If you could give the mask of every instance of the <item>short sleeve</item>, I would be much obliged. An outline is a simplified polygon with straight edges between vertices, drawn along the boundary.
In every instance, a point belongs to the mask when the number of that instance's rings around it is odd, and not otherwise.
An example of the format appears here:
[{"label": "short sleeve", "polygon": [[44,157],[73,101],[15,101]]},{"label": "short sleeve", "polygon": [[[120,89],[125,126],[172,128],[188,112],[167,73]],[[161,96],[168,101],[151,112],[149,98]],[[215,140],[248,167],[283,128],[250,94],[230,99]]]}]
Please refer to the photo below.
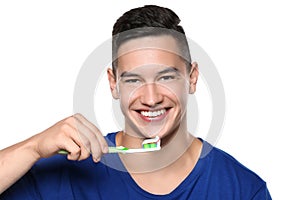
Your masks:
[{"label": "short sleeve", "polygon": [[253,197],[252,200],[272,200],[271,196],[265,183],[257,192]]}]

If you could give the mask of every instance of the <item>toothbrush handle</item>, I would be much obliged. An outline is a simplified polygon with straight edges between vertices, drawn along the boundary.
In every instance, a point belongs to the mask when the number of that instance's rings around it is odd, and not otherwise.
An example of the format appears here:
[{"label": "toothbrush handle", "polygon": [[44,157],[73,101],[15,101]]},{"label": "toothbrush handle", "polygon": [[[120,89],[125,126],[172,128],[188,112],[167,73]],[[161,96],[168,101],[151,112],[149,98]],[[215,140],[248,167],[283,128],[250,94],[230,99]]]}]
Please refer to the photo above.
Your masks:
[{"label": "toothbrush handle", "polygon": [[65,150],[62,149],[57,152],[57,153],[62,155],[66,155],[70,153],[69,152]]},{"label": "toothbrush handle", "polygon": [[[117,147],[109,147],[108,152],[109,153],[124,153],[124,150],[116,148]],[[56,153],[63,155],[67,155],[70,153],[67,151],[62,149],[60,150]]]},{"label": "toothbrush handle", "polygon": [[124,153],[125,151],[125,149],[120,149],[116,147],[108,147],[108,153]]}]

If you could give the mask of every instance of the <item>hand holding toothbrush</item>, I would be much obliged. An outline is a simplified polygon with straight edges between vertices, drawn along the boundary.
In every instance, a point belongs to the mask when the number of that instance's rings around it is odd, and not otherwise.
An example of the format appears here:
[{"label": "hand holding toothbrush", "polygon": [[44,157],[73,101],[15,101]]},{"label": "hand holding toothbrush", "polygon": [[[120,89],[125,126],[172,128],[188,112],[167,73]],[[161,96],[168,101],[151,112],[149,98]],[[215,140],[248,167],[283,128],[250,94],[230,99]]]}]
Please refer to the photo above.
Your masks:
[{"label": "hand holding toothbrush", "polygon": [[80,114],[76,114],[60,121],[51,127],[41,133],[37,135],[32,137],[31,139],[35,145],[35,150],[39,157],[50,157],[58,152],[63,149],[66,152],[68,152],[67,158],[70,160],[83,160],[87,158],[92,155],[94,161],[99,162],[103,153],[107,153],[108,151],[107,143],[99,129]]}]

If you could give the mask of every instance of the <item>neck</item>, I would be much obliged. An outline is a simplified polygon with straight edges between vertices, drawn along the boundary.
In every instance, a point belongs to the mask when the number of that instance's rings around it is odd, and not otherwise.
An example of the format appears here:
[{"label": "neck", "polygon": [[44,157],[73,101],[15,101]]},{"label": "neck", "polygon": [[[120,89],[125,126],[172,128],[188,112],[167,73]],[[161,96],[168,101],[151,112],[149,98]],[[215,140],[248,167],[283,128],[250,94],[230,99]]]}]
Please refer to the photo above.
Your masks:
[{"label": "neck", "polygon": [[[189,132],[188,134],[186,123],[181,123],[179,127],[171,133],[161,139],[162,149],[158,151],[153,152],[130,154],[124,154],[120,155],[120,157],[128,171],[131,173],[139,173],[152,172],[166,167],[172,164],[180,158],[189,148],[193,142],[194,138]],[[116,139],[116,144],[124,146],[131,148],[140,148],[143,139],[134,137],[124,133],[125,132],[118,132]]]}]

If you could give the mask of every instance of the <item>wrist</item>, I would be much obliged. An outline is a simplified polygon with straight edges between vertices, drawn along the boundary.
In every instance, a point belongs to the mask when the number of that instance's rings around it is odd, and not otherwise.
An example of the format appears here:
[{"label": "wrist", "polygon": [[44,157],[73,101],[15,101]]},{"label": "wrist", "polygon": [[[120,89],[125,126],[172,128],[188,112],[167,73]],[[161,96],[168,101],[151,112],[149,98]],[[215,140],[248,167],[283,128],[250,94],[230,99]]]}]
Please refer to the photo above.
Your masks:
[{"label": "wrist", "polygon": [[28,159],[32,161],[33,162],[34,162],[38,161],[41,157],[41,156],[38,150],[37,146],[38,146],[35,141],[31,138],[28,139],[22,142],[23,144],[22,143],[20,151],[23,151],[24,152],[26,157],[28,156]]}]

